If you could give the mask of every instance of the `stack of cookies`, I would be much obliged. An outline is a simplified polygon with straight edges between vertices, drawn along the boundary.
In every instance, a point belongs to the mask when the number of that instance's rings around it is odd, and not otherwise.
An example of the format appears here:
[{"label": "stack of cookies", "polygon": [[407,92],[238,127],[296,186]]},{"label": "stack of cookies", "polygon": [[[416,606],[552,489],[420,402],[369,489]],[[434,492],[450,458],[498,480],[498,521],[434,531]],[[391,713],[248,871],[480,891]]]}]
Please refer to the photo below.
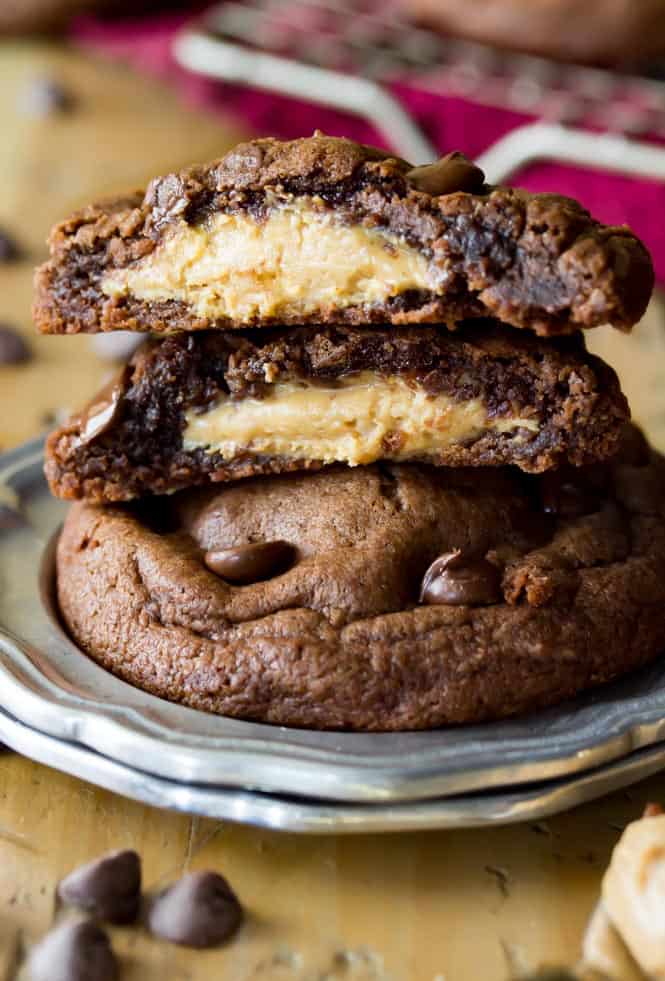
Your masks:
[{"label": "stack of cookies", "polygon": [[147,691],[203,710],[286,725],[364,730],[414,729],[503,717],[549,705],[646,663],[665,650],[665,463],[628,423],[629,410],[613,370],[585,350],[582,329],[608,324],[628,331],[645,310],[654,279],[649,255],[628,229],[603,227],[573,200],[488,186],[481,171],[458,153],[418,168],[378,150],[317,134],[308,140],[247,142],[213,163],[154,180],[146,192],[84,209],[53,230],[50,261],[38,271],[35,319],[41,331],[58,334],[126,329],[150,334],[116,380],[48,440],[46,473],[54,495],[77,500],[66,520],[57,555],[58,594],[63,619],[78,645],[105,668]]}]

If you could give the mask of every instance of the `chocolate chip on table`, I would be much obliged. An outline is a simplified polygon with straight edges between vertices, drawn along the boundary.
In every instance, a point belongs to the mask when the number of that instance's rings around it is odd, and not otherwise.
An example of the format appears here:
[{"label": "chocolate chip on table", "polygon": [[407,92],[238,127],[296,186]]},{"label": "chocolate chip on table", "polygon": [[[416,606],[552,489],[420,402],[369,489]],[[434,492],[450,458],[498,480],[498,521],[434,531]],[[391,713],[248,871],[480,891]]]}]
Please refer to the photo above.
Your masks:
[{"label": "chocolate chip on table", "polygon": [[121,850],[112,852],[76,869],[60,882],[57,892],[63,902],[81,909],[101,919],[114,923],[128,923],[134,921],[138,915],[141,893],[141,860],[134,850]]},{"label": "chocolate chip on table", "polygon": [[589,485],[582,475],[576,476],[564,468],[563,470],[547,472],[541,479],[541,499],[543,511],[548,514],[563,518],[574,518],[593,513],[599,510],[600,504],[600,497],[597,489]]},{"label": "chocolate chip on table", "polygon": [[17,329],[7,324],[0,323],[0,365],[4,365],[24,363],[30,360],[32,355],[31,349],[22,335]]},{"label": "chocolate chip on table", "polygon": [[434,163],[414,168],[406,174],[406,180],[418,190],[437,196],[463,191],[468,192],[476,192],[481,190],[485,181],[485,174],[463,154],[459,152],[451,152]]},{"label": "chocolate chip on table", "polygon": [[15,239],[10,236],[5,230],[0,229],[0,264],[12,262],[20,258],[22,253]]},{"label": "chocolate chip on table", "polygon": [[74,108],[75,101],[70,91],[66,88],[56,79],[41,76],[33,79],[21,95],[20,107],[25,113],[39,117],[45,117],[51,115],[67,113]]},{"label": "chocolate chip on table", "polygon": [[459,549],[440,556],[430,565],[423,579],[420,596],[420,602],[429,605],[490,605],[499,602],[501,598],[501,574],[497,567],[484,558],[475,557]]},{"label": "chocolate chip on table", "polygon": [[283,572],[292,565],[295,558],[295,549],[287,542],[279,541],[251,544],[224,549],[205,552],[204,561],[207,568],[218,576],[234,584],[245,585],[270,578]]},{"label": "chocolate chip on table", "polygon": [[28,975],[31,981],[115,981],[119,976],[118,962],[105,932],[92,921],[68,922],[49,932],[33,950],[28,961]]},{"label": "chocolate chip on table", "polygon": [[156,897],[149,910],[148,927],[153,934],[177,944],[199,948],[214,947],[224,942],[237,930],[243,918],[242,908],[233,891],[223,877],[213,871],[202,871],[188,874]]}]

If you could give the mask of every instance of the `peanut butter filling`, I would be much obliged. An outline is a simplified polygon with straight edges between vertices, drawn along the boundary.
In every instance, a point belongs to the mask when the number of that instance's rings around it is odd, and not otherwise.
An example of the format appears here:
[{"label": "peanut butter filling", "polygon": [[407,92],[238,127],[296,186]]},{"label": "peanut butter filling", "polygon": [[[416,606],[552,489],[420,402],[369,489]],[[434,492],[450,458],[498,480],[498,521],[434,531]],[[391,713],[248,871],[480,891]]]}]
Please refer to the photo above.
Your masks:
[{"label": "peanut butter filling", "polygon": [[323,308],[376,304],[410,290],[435,290],[437,275],[423,255],[400,240],[380,230],[340,223],[336,216],[308,198],[276,205],[263,222],[245,214],[217,214],[201,226],[175,225],[153,253],[126,268],[113,271],[102,282],[102,291],[110,297],[129,295],[147,301],[177,300],[186,304],[199,317],[250,321],[254,318],[305,316]]},{"label": "peanut butter filling", "polygon": [[483,402],[477,399],[457,401],[445,395],[430,396],[422,389],[399,377],[384,378],[371,372],[362,372],[344,379],[334,385],[323,386],[302,382],[277,382],[264,399],[246,398],[236,402],[226,397],[203,414],[188,411],[184,436],[184,450],[205,449],[229,460],[242,452],[360,465],[386,458],[397,460],[428,456],[435,457],[454,444],[474,440],[489,431],[503,433],[523,429],[538,432],[537,420],[510,416],[490,418]]}]

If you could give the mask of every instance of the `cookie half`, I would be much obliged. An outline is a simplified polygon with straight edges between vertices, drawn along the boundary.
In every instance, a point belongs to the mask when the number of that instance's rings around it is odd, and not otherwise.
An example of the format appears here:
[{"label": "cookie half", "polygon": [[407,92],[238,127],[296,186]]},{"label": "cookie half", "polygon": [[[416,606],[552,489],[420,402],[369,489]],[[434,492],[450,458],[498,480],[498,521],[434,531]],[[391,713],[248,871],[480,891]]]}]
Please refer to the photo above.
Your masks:
[{"label": "cookie half", "polygon": [[211,481],[227,481],[262,474],[319,468],[336,462],[362,466],[379,460],[422,461],[444,466],[517,466],[528,471],[541,471],[566,462],[580,465],[613,455],[629,411],[613,370],[585,351],[579,336],[543,342],[530,334],[479,322],[452,334],[444,328],[300,328],[239,334],[219,331],[177,335],[145,343],[122,373],[88,408],[48,438],[46,471],[52,491],[59,497],[111,502],[167,492]]},{"label": "cookie half", "polygon": [[317,729],[400,730],[495,719],[553,704],[650,662],[665,650],[665,509],[662,492],[665,464],[633,430],[615,464],[532,477],[515,469],[455,470],[401,464],[333,469],[316,474],[276,476],[198,491],[124,508],[75,504],[69,512],[57,551],[58,596],[64,621],[76,642],[91,657],[124,680],[153,694],[200,709],[236,717]]},{"label": "cookie half", "polygon": [[628,330],[645,311],[653,283],[652,263],[643,245],[625,228],[603,227],[572,199],[486,186],[482,172],[459,154],[452,154],[432,166],[418,167],[351,141],[317,135],[290,142],[265,139],[240,145],[220,160],[154,180],[146,192],[86,208],[55,228],[50,239],[51,258],[37,273],[34,318],[42,332],[73,333],[122,329],[158,332],[296,324],[441,323],[454,327],[461,319],[486,316],[548,336],[607,323]]},{"label": "cookie half", "polygon": [[173,0],[131,0],[2,0],[0,7],[0,35],[25,33],[48,32],[61,29],[76,16],[82,13],[91,13],[103,15],[116,14],[120,15],[137,14],[160,7],[173,6]]}]

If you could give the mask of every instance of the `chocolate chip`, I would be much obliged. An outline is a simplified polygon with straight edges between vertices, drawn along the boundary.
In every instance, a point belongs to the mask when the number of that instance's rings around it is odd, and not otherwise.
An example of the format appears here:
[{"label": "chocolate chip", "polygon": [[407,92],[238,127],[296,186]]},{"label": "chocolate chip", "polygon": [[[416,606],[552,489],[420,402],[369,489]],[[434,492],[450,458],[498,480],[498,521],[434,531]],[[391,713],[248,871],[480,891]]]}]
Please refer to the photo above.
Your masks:
[{"label": "chocolate chip", "polygon": [[541,501],[544,512],[563,519],[579,517],[598,511],[600,506],[600,499],[598,490],[586,481],[583,474],[576,475],[566,468],[559,471],[552,471],[543,475],[541,482]]},{"label": "chocolate chip", "polygon": [[463,154],[459,152],[451,152],[434,163],[414,168],[406,174],[406,180],[418,190],[437,196],[461,191],[470,192],[476,192],[482,189],[485,181],[485,176],[482,170],[475,165]]},{"label": "chocolate chip", "polygon": [[242,909],[236,896],[224,878],[213,871],[202,871],[186,875],[154,900],[149,912],[148,925],[153,934],[177,944],[199,948],[214,947],[225,941],[238,929],[243,917]]},{"label": "chocolate chip", "polygon": [[420,602],[429,605],[490,605],[499,602],[501,598],[501,574],[497,567],[485,559],[472,556],[459,549],[438,557],[430,566],[424,576],[420,596]]},{"label": "chocolate chip", "polygon": [[22,253],[16,241],[5,231],[0,228],[0,264],[8,263],[16,260],[20,258]]},{"label": "chocolate chip", "polygon": [[17,329],[5,324],[0,324],[0,365],[25,363],[31,359],[32,355],[31,349],[21,334]]},{"label": "chocolate chip", "polygon": [[75,870],[59,883],[57,893],[64,903],[75,906],[99,918],[115,923],[128,923],[136,919],[139,909],[141,889],[141,863],[138,854],[131,849],[112,852]]},{"label": "chocolate chip", "polygon": [[85,444],[90,443],[109,429],[118,419],[123,402],[130,370],[126,365],[91,401],[80,414],[78,418],[80,443]]},{"label": "chocolate chip", "polygon": [[23,92],[19,106],[28,114],[41,117],[69,112],[74,108],[75,101],[72,95],[61,83],[54,79],[46,77],[39,77],[32,80],[28,88]]},{"label": "chocolate chip", "polygon": [[49,932],[33,950],[29,958],[28,973],[31,981],[115,981],[119,976],[118,963],[106,934],[101,928],[91,921],[81,921],[74,923],[67,923]]},{"label": "chocolate chip", "polygon": [[235,584],[250,584],[270,578],[283,572],[292,565],[295,557],[295,548],[285,541],[274,541],[272,542],[250,544],[227,549],[208,551],[203,558],[206,567],[220,577]]}]

